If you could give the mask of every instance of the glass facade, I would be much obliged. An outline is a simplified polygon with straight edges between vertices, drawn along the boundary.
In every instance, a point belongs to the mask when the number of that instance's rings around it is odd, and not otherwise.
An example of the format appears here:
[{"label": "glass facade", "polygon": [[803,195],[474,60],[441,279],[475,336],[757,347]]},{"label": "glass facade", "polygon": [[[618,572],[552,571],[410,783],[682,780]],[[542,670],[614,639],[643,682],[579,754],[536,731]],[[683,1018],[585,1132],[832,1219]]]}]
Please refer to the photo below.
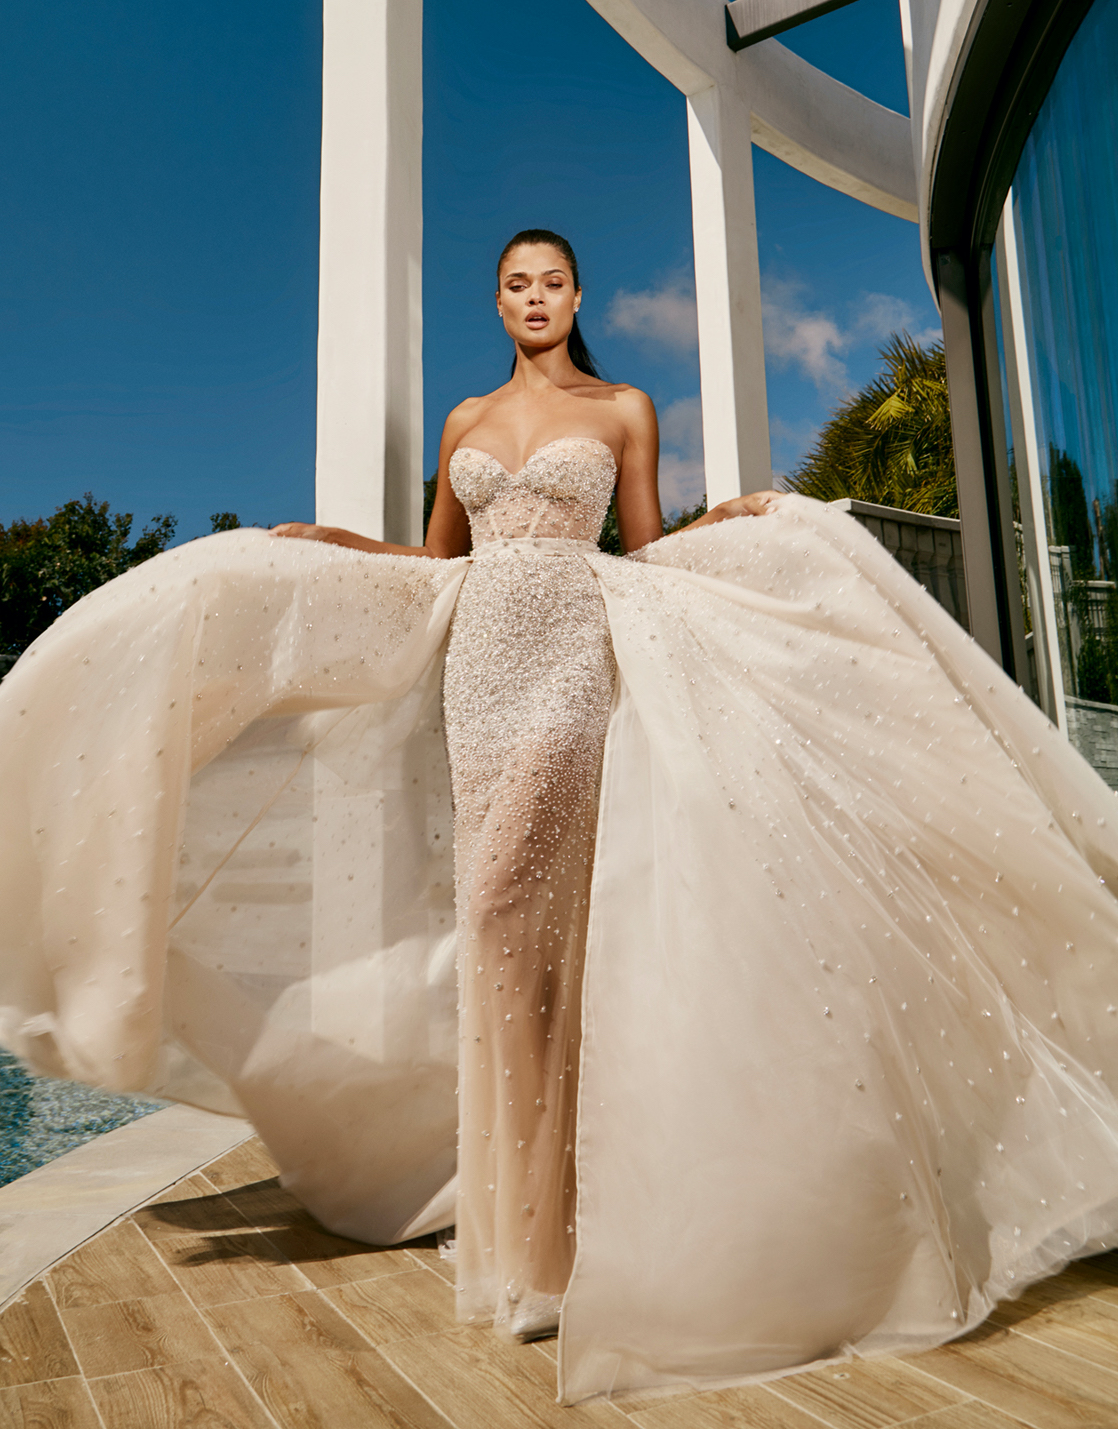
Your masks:
[{"label": "glass facade", "polygon": [[1109,783],[1118,789],[1118,0],[1096,0],[1073,40],[1026,142],[1004,210],[995,271],[997,338],[1012,455],[1010,465],[1021,551],[1023,592],[1041,702]]}]

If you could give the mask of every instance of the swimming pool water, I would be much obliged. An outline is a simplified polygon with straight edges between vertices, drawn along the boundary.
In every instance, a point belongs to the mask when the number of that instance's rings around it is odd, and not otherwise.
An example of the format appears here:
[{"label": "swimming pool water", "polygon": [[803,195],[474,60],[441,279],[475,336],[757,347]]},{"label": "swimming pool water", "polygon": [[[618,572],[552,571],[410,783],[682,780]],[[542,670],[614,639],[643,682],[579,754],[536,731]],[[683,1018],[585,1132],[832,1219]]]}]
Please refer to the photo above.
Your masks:
[{"label": "swimming pool water", "polygon": [[111,1094],[84,1085],[31,1075],[12,1053],[0,1049],[0,1185],[4,1185],[97,1136],[162,1108],[166,1103],[144,1098]]}]

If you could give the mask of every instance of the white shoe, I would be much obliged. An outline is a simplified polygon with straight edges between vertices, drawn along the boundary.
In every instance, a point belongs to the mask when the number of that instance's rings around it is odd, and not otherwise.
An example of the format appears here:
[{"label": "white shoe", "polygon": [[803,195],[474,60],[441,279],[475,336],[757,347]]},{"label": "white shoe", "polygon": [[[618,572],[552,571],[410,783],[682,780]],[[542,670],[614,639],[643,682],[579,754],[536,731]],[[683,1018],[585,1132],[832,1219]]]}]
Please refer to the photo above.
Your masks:
[{"label": "white shoe", "polygon": [[513,1338],[522,1343],[555,1336],[559,1332],[561,1296],[539,1297],[516,1308],[509,1322],[509,1332]]}]

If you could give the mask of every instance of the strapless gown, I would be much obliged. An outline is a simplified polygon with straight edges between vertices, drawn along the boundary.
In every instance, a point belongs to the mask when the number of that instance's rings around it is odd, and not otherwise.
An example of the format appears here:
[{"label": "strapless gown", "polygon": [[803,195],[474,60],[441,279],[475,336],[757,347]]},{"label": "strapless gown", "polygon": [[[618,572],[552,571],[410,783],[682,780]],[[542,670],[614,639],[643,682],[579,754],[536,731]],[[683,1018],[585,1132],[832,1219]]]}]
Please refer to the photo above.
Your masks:
[{"label": "strapless gown", "polygon": [[29,650],[0,687],[0,1037],[42,1071],[249,1115],[281,1166],[285,1183],[331,1229],[382,1244],[457,1222],[460,1315],[502,1321],[526,1305],[561,1303],[559,1390],[566,1402],[613,1390],[738,1383],[846,1355],[912,1352],[965,1332],[1002,1299],[1075,1257],[1118,1244],[1118,804],[1028,699],[849,516],[790,495],[773,515],[679,533],[621,560],[594,547],[615,477],[608,448],[578,437],[548,444],[514,475],[484,452],[460,449],[450,472],[473,525],[473,555],[456,561],[380,556],[238,530],[195,542],[146,563],[75,605]]}]

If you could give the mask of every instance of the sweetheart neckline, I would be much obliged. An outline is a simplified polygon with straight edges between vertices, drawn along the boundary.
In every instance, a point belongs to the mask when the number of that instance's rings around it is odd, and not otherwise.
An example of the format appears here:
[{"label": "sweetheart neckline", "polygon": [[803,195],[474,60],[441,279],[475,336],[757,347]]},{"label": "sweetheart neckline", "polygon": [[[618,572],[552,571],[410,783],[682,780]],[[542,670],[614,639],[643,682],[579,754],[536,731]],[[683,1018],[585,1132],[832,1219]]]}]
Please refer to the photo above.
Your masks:
[{"label": "sweetheart neckline", "polygon": [[562,442],[576,441],[592,443],[605,449],[609,456],[616,473],[617,463],[612,450],[607,443],[598,438],[573,436],[565,436],[550,440],[534,450],[516,472],[512,472],[493,454],[483,449],[467,445],[459,445],[451,455],[451,459],[461,451],[470,451],[484,456],[495,462],[510,479],[518,477],[538,455],[549,448]]}]

